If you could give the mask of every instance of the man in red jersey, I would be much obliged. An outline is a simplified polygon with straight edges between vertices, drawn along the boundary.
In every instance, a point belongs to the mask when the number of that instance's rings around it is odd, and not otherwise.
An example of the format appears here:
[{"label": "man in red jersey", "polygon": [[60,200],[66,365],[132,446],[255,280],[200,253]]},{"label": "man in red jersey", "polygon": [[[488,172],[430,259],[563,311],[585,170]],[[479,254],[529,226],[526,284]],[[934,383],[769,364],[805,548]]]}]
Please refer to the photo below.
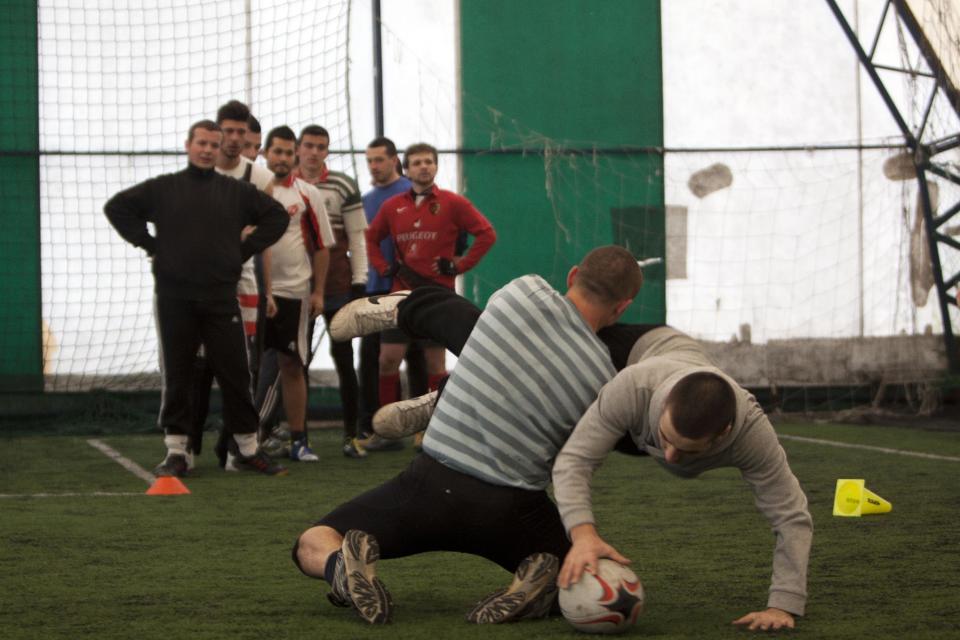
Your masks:
[{"label": "man in red jersey", "polygon": [[[404,155],[404,166],[413,189],[386,200],[366,232],[367,252],[371,266],[383,276],[393,276],[392,291],[411,289],[425,285],[439,285],[453,289],[456,276],[473,268],[494,244],[497,236],[490,222],[465,198],[455,193],[438,188],[434,183],[438,168],[438,152],[429,144],[419,143],[409,146]],[[381,335],[379,401],[382,406],[400,399],[399,368],[411,339],[398,330],[387,330]],[[445,374],[445,352],[443,346],[432,344],[425,347],[430,389],[435,389]],[[396,247],[395,263],[388,263],[380,250],[380,242],[389,236]],[[474,237],[472,245],[463,256],[456,256],[457,237],[465,231]]]}]

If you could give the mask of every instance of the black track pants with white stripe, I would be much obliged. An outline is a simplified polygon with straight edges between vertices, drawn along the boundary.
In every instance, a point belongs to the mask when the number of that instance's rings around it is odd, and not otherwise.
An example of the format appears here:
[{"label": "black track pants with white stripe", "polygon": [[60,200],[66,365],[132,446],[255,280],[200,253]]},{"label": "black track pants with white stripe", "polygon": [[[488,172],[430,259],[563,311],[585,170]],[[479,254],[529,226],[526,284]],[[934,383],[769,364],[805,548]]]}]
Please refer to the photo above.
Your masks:
[{"label": "black track pants with white stripe", "polygon": [[235,297],[223,300],[207,301],[184,300],[158,294],[155,298],[155,312],[161,358],[161,371],[163,386],[159,423],[167,434],[188,435],[192,430],[192,390],[195,373],[194,365],[198,347],[202,342],[209,363],[222,393],[224,425],[227,432],[243,434],[257,432],[258,417],[252,401],[246,344],[238,303]]}]

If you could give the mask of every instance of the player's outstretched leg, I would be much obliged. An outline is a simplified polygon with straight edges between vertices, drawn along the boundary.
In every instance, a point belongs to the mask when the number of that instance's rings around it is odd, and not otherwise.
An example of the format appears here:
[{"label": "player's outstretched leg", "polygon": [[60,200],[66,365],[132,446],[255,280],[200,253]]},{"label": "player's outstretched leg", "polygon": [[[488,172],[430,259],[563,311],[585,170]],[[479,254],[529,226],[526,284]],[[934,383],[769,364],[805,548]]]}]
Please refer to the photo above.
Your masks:
[{"label": "player's outstretched leg", "polygon": [[422,396],[388,404],[380,408],[375,414],[372,420],[373,429],[379,435],[385,438],[396,439],[405,437],[426,429],[434,410],[439,392],[433,391]]},{"label": "player's outstretched leg", "polygon": [[379,547],[375,537],[360,530],[350,530],[345,535],[341,549],[344,567],[345,581],[335,578],[334,593],[342,599],[343,590],[361,617],[370,624],[384,624],[390,622],[392,615],[392,599],[384,584],[376,575],[375,566],[379,558]]},{"label": "player's outstretched leg", "polygon": [[344,341],[396,327],[397,323],[397,306],[408,297],[411,292],[406,290],[354,300],[340,309],[334,316],[329,326],[329,333],[332,340],[337,341]]},{"label": "player's outstretched leg", "polygon": [[545,617],[550,611],[557,594],[556,578],[559,570],[559,562],[556,556],[548,553],[537,553],[525,558],[516,570],[512,583],[508,588],[496,591],[479,602],[466,616],[468,621],[479,624],[490,624]]}]

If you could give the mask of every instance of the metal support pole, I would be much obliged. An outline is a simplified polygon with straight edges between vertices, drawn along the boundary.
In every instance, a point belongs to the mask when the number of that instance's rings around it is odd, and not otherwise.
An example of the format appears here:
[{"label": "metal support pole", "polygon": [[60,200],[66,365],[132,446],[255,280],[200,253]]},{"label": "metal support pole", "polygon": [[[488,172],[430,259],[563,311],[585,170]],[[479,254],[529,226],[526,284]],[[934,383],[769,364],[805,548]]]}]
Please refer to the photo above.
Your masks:
[{"label": "metal support pole", "polygon": [[825,0],[835,15],[842,29],[853,47],[865,70],[873,82],[880,95],[905,138],[907,144],[913,152],[916,148],[916,141],[911,130],[903,118],[885,87],[869,57],[861,46],[857,36],[850,27],[835,0]]},{"label": "metal support pole", "polygon": [[[960,358],[948,311],[950,303],[946,289],[959,278],[960,274],[944,282],[939,254],[937,227],[943,222],[942,218],[936,218],[931,203],[926,177],[929,172],[960,184],[960,177],[948,170],[929,163],[928,149],[921,147],[920,141],[936,92],[942,89],[956,111],[960,96],[948,78],[915,18],[902,0],[892,0],[899,16],[904,22],[934,73],[937,83],[924,112],[923,123],[915,134],[910,129],[879,76],[877,69],[880,65],[874,63],[872,59],[891,0],[886,3],[870,55],[865,52],[856,33],[849,25],[835,0],[826,0],[859,59],[864,69],[871,79],[904,137],[906,144],[910,149],[917,177],[925,231],[943,326],[943,338],[950,371],[955,373],[960,372]],[[948,138],[934,143],[949,146],[953,141]]]},{"label": "metal support pole", "polygon": [[950,370],[954,372],[960,372],[960,355],[957,351],[957,344],[952,330],[946,290],[941,266],[929,192],[926,179],[926,170],[921,166],[917,166],[917,178],[923,211],[925,231],[938,296],[938,300],[943,326],[943,331],[946,354]]},{"label": "metal support pole", "polygon": [[245,23],[245,100],[247,105],[252,109],[253,105],[252,92],[253,88],[252,35],[252,11],[251,0],[245,0],[244,7]]},{"label": "metal support pole", "polygon": [[374,114],[376,137],[384,136],[383,81],[382,83],[383,71],[381,29],[381,5],[380,0],[372,0],[373,38],[374,91]]}]

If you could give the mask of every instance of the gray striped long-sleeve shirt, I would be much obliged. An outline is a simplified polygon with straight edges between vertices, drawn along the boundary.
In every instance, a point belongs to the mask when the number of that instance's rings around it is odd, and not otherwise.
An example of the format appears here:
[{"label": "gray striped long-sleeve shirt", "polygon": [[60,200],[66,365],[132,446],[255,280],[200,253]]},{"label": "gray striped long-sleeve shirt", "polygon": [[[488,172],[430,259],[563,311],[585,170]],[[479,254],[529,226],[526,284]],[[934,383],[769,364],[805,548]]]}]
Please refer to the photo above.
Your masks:
[{"label": "gray striped long-sleeve shirt", "polygon": [[445,466],[494,484],[540,491],[548,486],[554,458],[576,424],[604,384],[615,375],[608,351],[573,305],[539,276],[530,275],[515,279],[493,295],[479,319],[442,394],[424,438],[423,450]]}]

